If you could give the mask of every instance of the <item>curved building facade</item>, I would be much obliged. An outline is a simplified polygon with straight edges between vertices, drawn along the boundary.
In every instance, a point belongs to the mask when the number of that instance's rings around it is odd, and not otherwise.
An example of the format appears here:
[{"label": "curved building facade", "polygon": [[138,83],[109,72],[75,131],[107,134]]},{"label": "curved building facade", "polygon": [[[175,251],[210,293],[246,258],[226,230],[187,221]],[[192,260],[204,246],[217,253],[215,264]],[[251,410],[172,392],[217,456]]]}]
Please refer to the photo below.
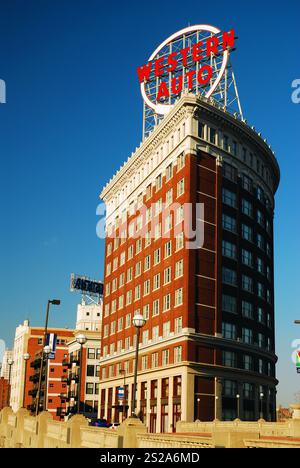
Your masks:
[{"label": "curved building facade", "polygon": [[[106,240],[99,413],[112,421],[118,421],[132,409],[135,335],[132,319],[137,312],[144,315],[146,323],[141,332],[137,394],[137,412],[152,432],[172,432],[180,419],[185,421],[241,418],[248,420],[265,419],[274,420],[276,412],[276,384],[275,365],[273,231],[274,197],[279,181],[279,167],[272,151],[265,141],[248,125],[204,99],[189,94],[182,97],[166,117],[113,177],[100,194],[107,207],[107,235]],[[184,227],[190,223],[196,231],[196,238],[192,239]],[[119,401],[119,387],[125,387],[125,400]]]}]

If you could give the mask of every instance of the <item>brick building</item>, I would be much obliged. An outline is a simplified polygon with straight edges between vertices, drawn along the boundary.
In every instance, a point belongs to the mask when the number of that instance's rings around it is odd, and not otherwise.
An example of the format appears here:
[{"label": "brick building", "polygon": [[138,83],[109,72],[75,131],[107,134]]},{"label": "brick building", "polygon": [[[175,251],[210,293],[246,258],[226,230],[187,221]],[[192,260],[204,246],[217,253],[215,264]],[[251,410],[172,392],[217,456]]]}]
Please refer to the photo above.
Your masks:
[{"label": "brick building", "polygon": [[[272,151],[263,139],[245,123],[196,95],[184,95],[104,188],[101,195],[107,206],[104,295],[102,331],[101,372],[99,415],[118,422],[118,387],[123,386],[125,373],[125,397],[131,410],[134,363],[135,333],[131,318],[137,313],[142,313],[146,320],[141,336],[137,399],[137,409],[151,432],[172,432],[178,419],[184,421],[241,418],[255,421],[262,412],[265,419],[274,420],[276,411],[275,343],[274,332],[273,229],[274,197],[279,181],[279,167]],[[198,230],[199,238],[194,246],[187,244],[186,225],[196,225],[199,220]],[[197,202],[205,209],[196,213]],[[193,208],[192,215],[188,216],[190,204]],[[205,232],[202,246],[200,233]]]},{"label": "brick building", "polygon": [[10,405],[8,403],[9,397],[9,384],[8,380],[3,377],[0,377],[0,410]]}]

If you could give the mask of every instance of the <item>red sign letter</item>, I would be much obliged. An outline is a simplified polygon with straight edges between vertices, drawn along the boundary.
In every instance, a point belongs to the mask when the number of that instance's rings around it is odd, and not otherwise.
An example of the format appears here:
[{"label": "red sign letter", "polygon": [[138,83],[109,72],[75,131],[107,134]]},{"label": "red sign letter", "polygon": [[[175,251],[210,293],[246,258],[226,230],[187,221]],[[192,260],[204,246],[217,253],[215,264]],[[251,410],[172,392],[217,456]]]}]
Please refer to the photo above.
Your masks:
[{"label": "red sign letter", "polygon": [[190,48],[188,47],[186,48],[185,48],[179,51],[181,52],[178,52],[182,55],[183,59],[183,65],[186,66],[187,64],[187,55],[190,50]]},{"label": "red sign letter", "polygon": [[169,98],[169,93],[168,88],[165,82],[162,81],[160,84],[157,96],[157,101],[158,101],[163,97]]},{"label": "red sign letter", "polygon": [[215,54],[216,55],[218,54],[218,50],[219,40],[217,37],[212,37],[207,39],[206,48],[206,55],[210,57],[211,53]]},{"label": "red sign letter", "polygon": [[191,70],[187,72],[186,71],[186,76],[188,80],[188,89],[192,89],[193,87],[193,76],[195,75],[196,71],[197,70]]},{"label": "red sign letter", "polygon": [[201,48],[203,44],[203,42],[201,41],[192,46],[192,58],[194,62],[201,60],[202,60],[203,56],[202,55],[203,52]]},{"label": "red sign letter", "polygon": [[163,66],[164,57],[161,57],[156,60],[155,61],[155,75],[156,77],[162,75],[164,73]]},{"label": "red sign letter", "polygon": [[[200,85],[203,85],[209,82],[212,77],[213,73],[212,67],[208,65],[204,65],[206,66],[201,67],[198,73],[197,78],[198,81]],[[202,76],[203,72],[207,72],[207,76],[205,77]]]},{"label": "red sign letter", "polygon": [[223,48],[224,52],[227,48],[233,48],[235,42],[234,35],[235,37],[235,33],[234,29],[230,29],[232,30],[228,33],[229,32],[224,32],[223,35]]},{"label": "red sign letter", "polygon": [[183,77],[181,74],[178,78],[178,84],[176,88],[176,82],[177,78],[176,77],[172,78],[171,85],[171,90],[174,95],[178,94],[182,91],[183,81]]},{"label": "red sign letter", "polygon": [[150,76],[151,68],[152,64],[153,63],[149,62],[148,63],[142,66],[137,68],[137,71],[140,83],[141,83],[144,81],[148,81]]},{"label": "red sign letter", "polygon": [[175,70],[177,66],[178,60],[174,58],[177,54],[176,52],[172,52],[168,57],[167,61],[169,66],[166,71],[169,72],[171,72]]}]

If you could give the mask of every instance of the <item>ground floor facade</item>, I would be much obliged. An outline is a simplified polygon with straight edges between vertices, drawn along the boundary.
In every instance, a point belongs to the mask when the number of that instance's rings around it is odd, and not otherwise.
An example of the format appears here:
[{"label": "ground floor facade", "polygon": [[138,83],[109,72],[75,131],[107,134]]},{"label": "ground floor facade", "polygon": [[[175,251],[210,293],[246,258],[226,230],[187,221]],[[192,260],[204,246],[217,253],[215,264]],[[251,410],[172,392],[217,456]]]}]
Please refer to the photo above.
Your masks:
[{"label": "ground floor facade", "polygon": [[[276,419],[275,389],[274,385],[262,385],[260,381],[225,370],[219,370],[217,378],[209,370],[199,369],[198,364],[188,363],[190,364],[155,370],[151,372],[139,373],[137,387],[137,414],[146,425],[149,432],[157,433],[166,432],[175,432],[178,420],[192,422],[196,420],[211,421],[215,419],[224,420],[233,420],[238,417],[243,420],[254,421],[263,418],[272,422]],[[119,423],[132,412],[133,388],[133,375],[123,375],[100,383],[99,417],[105,418],[112,423]],[[124,397],[120,399],[119,387],[125,388]]]}]

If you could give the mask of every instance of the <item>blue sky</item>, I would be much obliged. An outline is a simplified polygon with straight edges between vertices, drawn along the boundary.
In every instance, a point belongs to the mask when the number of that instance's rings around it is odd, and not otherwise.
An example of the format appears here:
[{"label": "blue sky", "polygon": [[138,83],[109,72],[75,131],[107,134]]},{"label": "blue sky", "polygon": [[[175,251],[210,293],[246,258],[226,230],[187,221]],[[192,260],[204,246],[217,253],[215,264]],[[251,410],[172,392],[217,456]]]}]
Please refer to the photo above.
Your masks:
[{"label": "blue sky", "polygon": [[233,63],[245,116],[270,142],[275,150],[282,172],[281,182],[276,199],[275,233],[276,251],[276,291],[278,375],[280,382],[278,403],[287,404],[300,389],[300,380],[291,361],[291,342],[300,336],[300,327],[293,325],[293,319],[300,318],[299,281],[299,249],[300,227],[298,202],[300,198],[299,177],[299,120],[300,106],[291,102],[291,82],[300,76],[298,42],[299,2],[287,1],[284,8],[277,2],[241,1],[204,3],[191,0],[186,5],[181,1],[153,1],[147,4],[135,1],[65,0],[1,0],[0,31],[0,77],[7,83],[7,103],[0,106],[0,189],[1,193],[0,268],[1,299],[0,304],[0,336],[10,347],[16,325],[28,317],[34,325],[42,325],[47,299],[55,296],[62,300],[62,305],[52,309],[50,325],[73,327],[78,295],[69,293],[69,278],[71,271],[101,278],[103,269],[103,242],[96,237],[96,210],[100,189],[140,142],[142,131],[142,104],[135,67],[143,64],[156,46],[170,34],[190,24],[209,23],[224,29],[235,28],[239,38]]}]

